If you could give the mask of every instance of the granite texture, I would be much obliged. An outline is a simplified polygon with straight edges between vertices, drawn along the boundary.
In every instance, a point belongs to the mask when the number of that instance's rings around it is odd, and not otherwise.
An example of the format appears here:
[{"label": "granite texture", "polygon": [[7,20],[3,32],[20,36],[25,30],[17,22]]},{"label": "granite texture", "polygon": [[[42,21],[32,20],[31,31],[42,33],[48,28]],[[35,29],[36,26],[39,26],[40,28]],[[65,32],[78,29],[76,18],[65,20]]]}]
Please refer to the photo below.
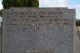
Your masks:
[{"label": "granite texture", "polygon": [[42,49],[45,51],[46,51],[46,49],[53,51],[54,52],[48,52],[51,53],[75,53],[74,48],[74,40],[75,30],[74,32],[75,28],[75,11],[74,9],[62,8],[11,8],[9,9],[3,10],[3,53],[28,53],[25,51],[29,51],[27,50],[32,51],[33,49],[33,51],[37,50],[35,51]]},{"label": "granite texture", "polygon": [[0,27],[0,53],[2,53],[2,27]]}]

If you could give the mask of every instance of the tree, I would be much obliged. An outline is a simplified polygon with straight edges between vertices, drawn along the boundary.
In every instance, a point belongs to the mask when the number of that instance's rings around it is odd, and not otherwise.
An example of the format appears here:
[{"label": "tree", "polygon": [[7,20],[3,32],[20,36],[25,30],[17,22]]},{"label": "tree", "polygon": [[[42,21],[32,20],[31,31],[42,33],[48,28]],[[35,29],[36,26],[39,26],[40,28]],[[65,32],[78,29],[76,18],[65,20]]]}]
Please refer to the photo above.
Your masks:
[{"label": "tree", "polygon": [[80,20],[76,19],[76,26],[80,26]]},{"label": "tree", "polygon": [[3,3],[3,8],[6,9],[12,7],[39,7],[39,1],[37,0],[3,0],[2,5]]},{"label": "tree", "polygon": [[0,16],[2,16],[2,10],[0,10]]}]

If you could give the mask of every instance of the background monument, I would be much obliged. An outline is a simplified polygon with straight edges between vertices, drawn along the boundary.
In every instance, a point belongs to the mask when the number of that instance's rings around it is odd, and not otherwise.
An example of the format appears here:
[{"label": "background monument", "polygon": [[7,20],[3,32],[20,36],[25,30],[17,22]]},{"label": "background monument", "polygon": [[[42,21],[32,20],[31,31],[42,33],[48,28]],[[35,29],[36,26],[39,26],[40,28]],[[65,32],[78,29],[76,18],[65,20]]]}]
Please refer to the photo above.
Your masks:
[{"label": "background monument", "polygon": [[36,52],[34,51],[39,52],[39,50],[43,51],[41,50],[47,51],[48,49],[49,53],[53,52],[51,53],[74,53],[74,44],[75,28],[75,11],[74,9],[62,8],[12,8],[4,10],[3,11],[3,46],[2,50],[3,48],[3,53],[26,53],[30,52],[31,53],[31,51]]}]

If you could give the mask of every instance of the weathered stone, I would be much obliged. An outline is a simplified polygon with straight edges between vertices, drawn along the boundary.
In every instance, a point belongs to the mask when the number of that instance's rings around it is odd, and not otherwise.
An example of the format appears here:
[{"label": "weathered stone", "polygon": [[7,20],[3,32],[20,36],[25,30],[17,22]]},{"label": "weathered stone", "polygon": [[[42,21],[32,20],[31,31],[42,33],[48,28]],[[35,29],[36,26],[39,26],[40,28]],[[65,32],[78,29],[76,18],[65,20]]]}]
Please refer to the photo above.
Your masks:
[{"label": "weathered stone", "polygon": [[2,53],[2,27],[0,27],[0,53]]},{"label": "weathered stone", "polygon": [[3,13],[3,53],[26,53],[27,50],[31,50],[29,51],[33,50],[32,51],[36,49],[49,49],[49,48],[54,51],[51,53],[74,53],[74,40],[75,30],[74,32],[75,28],[74,30],[75,26],[75,11],[74,9],[62,8],[12,8],[10,9],[4,10]]}]

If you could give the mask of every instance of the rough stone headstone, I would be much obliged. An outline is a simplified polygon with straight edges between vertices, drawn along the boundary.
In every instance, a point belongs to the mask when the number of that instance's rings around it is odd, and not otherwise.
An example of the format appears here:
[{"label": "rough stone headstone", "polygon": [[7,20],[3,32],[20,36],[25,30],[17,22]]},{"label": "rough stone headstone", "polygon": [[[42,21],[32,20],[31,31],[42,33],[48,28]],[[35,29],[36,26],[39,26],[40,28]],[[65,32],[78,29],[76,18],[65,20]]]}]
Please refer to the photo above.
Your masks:
[{"label": "rough stone headstone", "polygon": [[77,26],[76,28],[76,32],[75,41],[76,45],[75,43],[76,47],[75,46],[76,49],[76,53],[80,53],[80,26]]},{"label": "rough stone headstone", "polygon": [[73,53],[75,52],[74,45],[75,28],[75,11],[74,9],[62,8],[11,8],[9,9],[3,10],[3,46],[2,50],[3,48],[3,53],[37,53],[35,52],[40,53],[47,53],[45,52],[54,53]]}]

